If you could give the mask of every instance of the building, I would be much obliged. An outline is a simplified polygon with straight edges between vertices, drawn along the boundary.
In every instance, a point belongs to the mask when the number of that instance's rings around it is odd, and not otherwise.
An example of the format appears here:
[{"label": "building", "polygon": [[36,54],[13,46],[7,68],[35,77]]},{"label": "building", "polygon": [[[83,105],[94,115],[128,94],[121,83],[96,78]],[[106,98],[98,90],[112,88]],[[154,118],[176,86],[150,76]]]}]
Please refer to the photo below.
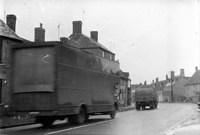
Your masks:
[{"label": "building", "polygon": [[186,97],[188,102],[193,102],[195,103],[200,101],[200,70],[198,70],[197,66],[195,69],[195,72],[192,76],[188,81],[185,86],[186,88]]},{"label": "building", "polygon": [[118,73],[119,77],[120,75],[120,84],[119,88],[120,87],[119,89],[118,100],[120,104],[120,106],[127,106],[131,105],[132,101],[132,97],[131,93],[132,95],[131,88],[131,80],[129,78],[129,73],[127,72],[121,72],[123,71],[119,72]]},{"label": "building", "polygon": [[98,32],[96,31],[92,31],[90,37],[87,36],[82,33],[82,22],[80,21],[73,21],[73,32],[69,37],[69,39],[65,38],[60,38],[65,42],[66,42],[71,45],[89,53],[91,53],[101,58],[101,61],[104,71],[109,73],[113,73],[115,74],[120,71],[119,61],[116,61],[115,58],[115,54],[109,50],[103,45],[98,42]]},{"label": "building", "polygon": [[94,54],[100,57],[102,57],[109,60],[114,61],[115,61],[115,54],[109,50],[103,45],[98,41],[98,31],[91,31],[90,33],[90,37],[85,36],[87,35],[82,34],[82,22],[80,21],[73,21],[73,33],[69,36],[69,40],[75,43],[74,46],[75,46],[83,50],[85,50]]},{"label": "building", "polygon": [[11,46],[16,43],[23,42],[24,39],[21,38],[15,33],[16,17],[15,15],[7,15],[6,19],[7,24],[5,24],[1,19],[0,22],[0,100],[1,110],[3,105],[4,106],[5,104],[9,104],[10,100],[10,96],[9,85],[6,80],[7,80],[7,72],[9,72],[9,64],[8,66],[9,60],[9,55],[10,51],[9,51]]},{"label": "building", "polygon": [[171,77],[167,84],[165,86],[163,92],[163,97],[165,102],[172,102],[170,101],[177,102],[185,102],[186,98],[186,88],[185,86],[189,79],[189,77],[186,77],[184,73],[184,69],[180,69],[180,74],[177,76],[174,75],[174,71],[171,71]]}]

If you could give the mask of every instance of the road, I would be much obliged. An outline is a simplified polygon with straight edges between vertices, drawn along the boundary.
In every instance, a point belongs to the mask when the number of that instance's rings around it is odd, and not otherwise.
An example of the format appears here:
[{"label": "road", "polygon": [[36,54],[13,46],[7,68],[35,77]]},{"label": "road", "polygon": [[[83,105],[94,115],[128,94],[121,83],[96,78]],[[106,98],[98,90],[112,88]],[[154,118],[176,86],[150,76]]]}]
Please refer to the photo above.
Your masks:
[{"label": "road", "polygon": [[108,116],[94,116],[90,118],[89,122],[83,125],[76,126],[68,124],[63,121],[56,122],[51,128],[45,128],[47,129],[42,128],[40,124],[36,124],[32,125],[16,127],[13,128],[1,129],[0,133],[4,135],[43,135],[100,135],[123,135],[121,134],[128,135],[166,135],[172,130],[191,119],[199,116],[199,112],[196,111],[196,104],[185,104],[171,103],[167,104],[167,103],[163,104],[159,104],[159,108],[155,110],[150,110],[138,111],[134,110],[123,112],[118,113],[116,119],[111,120]]}]

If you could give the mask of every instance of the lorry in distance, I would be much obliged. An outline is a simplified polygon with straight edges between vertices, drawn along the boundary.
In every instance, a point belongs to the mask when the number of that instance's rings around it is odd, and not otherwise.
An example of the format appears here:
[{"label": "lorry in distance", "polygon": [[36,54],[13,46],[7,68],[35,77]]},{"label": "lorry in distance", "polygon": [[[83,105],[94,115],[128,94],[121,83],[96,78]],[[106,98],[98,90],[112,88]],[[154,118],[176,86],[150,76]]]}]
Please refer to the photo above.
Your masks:
[{"label": "lorry in distance", "polygon": [[140,110],[142,107],[143,111],[147,105],[148,106],[152,109],[153,109],[157,108],[158,104],[158,99],[156,91],[153,88],[149,87],[139,87],[141,88],[137,88],[135,92],[135,104],[136,110]]}]

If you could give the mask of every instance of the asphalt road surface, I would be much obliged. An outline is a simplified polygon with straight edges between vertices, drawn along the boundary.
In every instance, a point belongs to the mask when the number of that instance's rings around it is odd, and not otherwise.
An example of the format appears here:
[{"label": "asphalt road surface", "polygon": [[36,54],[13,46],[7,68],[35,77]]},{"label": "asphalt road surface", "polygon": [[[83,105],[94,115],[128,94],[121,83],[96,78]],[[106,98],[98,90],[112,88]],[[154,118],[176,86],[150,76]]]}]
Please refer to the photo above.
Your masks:
[{"label": "asphalt road surface", "polygon": [[9,128],[3,129],[0,130],[0,135],[168,135],[169,132],[182,124],[187,121],[195,117],[199,116],[196,110],[196,104],[185,104],[171,103],[167,104],[167,103],[163,104],[159,104],[159,108],[154,110],[148,110],[140,111],[132,110],[118,113],[116,119],[110,119],[109,116],[92,116],[89,121],[85,124],[77,126],[78,125],[71,125],[64,121],[56,121],[51,128],[44,128],[39,124]]}]

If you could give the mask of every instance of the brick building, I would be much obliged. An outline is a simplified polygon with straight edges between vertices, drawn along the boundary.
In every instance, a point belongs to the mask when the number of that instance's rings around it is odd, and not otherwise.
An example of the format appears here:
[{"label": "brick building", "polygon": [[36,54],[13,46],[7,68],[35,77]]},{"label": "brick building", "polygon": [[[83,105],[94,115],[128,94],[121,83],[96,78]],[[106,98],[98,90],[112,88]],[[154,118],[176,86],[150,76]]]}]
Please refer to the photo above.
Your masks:
[{"label": "brick building", "polygon": [[16,17],[15,15],[7,15],[6,21],[7,23],[6,25],[1,19],[0,22],[0,101],[1,107],[6,104],[9,104],[10,100],[10,95],[9,86],[9,82],[8,84],[6,80],[7,78],[7,74],[5,73],[9,72],[9,64],[8,66],[9,60],[9,49],[12,45],[16,43],[23,42],[23,39],[21,38],[15,33]]}]

